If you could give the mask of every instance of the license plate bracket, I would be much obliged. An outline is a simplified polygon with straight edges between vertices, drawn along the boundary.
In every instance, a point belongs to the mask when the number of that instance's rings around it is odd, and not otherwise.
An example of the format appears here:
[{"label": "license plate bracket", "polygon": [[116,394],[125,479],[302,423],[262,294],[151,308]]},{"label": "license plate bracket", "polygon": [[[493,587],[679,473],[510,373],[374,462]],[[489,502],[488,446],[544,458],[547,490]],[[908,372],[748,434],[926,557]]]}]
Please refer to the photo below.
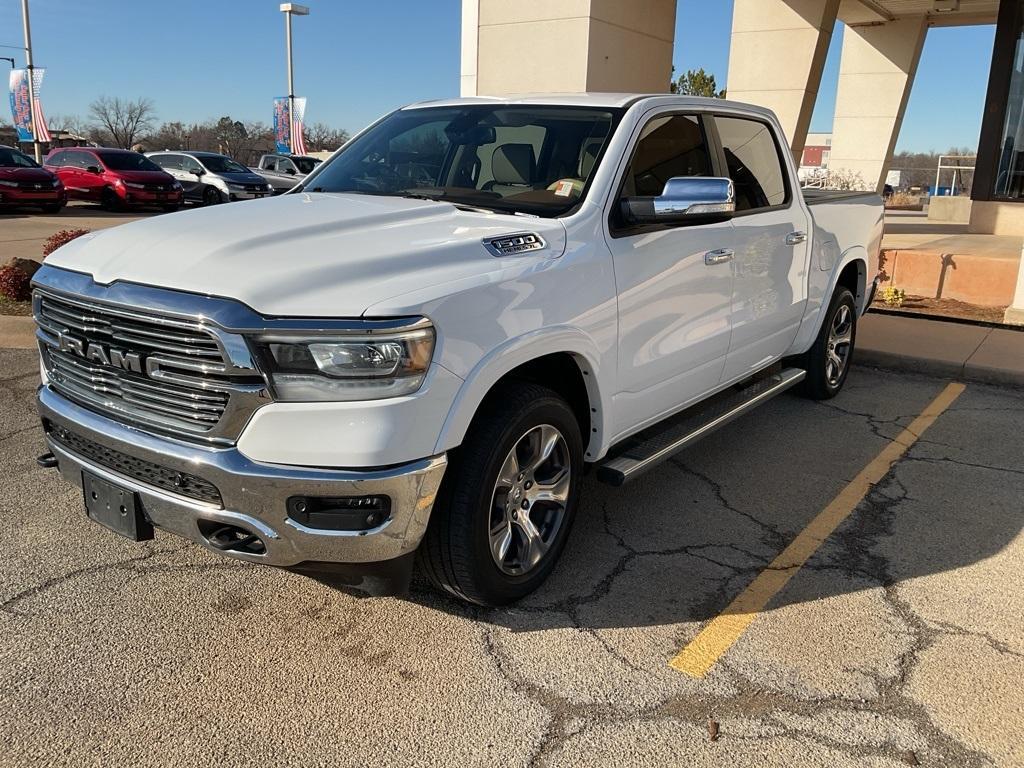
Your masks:
[{"label": "license plate bracket", "polygon": [[86,513],[90,519],[119,534],[135,541],[146,541],[154,538],[154,530],[152,525],[143,515],[138,494],[86,471],[82,471],[82,483]]}]

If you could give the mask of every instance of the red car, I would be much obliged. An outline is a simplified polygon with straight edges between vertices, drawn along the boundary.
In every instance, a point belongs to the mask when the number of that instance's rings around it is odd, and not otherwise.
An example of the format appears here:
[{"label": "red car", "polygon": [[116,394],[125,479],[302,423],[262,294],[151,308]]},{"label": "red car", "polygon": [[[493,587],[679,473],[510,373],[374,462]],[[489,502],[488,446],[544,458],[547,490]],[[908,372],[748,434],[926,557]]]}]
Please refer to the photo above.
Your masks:
[{"label": "red car", "polygon": [[128,206],[157,206],[169,211],[177,210],[183,202],[183,187],[171,176],[142,154],[127,150],[117,149],[76,147],[53,150],[46,158],[45,166],[56,174],[66,187],[68,198],[99,202],[112,211]]},{"label": "red car", "polygon": [[56,213],[65,205],[66,197],[65,187],[56,175],[40,167],[33,159],[16,149],[0,145],[0,207],[14,207],[29,206],[40,207],[48,213]]}]

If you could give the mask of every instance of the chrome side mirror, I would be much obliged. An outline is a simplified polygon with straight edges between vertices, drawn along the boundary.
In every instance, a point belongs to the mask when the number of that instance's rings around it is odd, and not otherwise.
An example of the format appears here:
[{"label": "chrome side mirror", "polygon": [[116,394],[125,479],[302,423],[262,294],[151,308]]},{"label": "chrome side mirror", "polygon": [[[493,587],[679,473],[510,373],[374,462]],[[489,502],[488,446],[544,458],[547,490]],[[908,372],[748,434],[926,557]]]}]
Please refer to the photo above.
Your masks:
[{"label": "chrome side mirror", "polygon": [[659,197],[628,197],[621,200],[623,218],[630,224],[642,224],[683,222],[704,223],[727,220],[735,211],[735,194],[733,182],[729,178],[707,177],[673,177],[667,181]]}]

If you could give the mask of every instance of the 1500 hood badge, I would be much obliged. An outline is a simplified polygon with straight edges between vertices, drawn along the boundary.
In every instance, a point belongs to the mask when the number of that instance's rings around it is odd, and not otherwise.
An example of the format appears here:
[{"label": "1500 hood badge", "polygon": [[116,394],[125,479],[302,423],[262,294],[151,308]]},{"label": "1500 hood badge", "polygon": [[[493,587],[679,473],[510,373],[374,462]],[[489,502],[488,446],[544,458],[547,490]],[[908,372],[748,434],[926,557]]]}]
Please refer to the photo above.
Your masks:
[{"label": "1500 hood badge", "polygon": [[516,255],[545,248],[546,244],[540,234],[525,232],[516,233],[483,239],[483,244],[493,255],[498,257]]}]

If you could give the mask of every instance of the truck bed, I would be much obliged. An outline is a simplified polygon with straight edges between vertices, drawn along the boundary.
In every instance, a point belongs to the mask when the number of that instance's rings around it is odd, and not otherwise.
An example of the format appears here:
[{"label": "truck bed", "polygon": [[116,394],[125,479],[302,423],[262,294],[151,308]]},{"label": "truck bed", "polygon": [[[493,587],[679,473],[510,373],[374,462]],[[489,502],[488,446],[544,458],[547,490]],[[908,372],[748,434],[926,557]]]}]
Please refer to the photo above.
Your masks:
[{"label": "truck bed", "polygon": [[849,200],[862,197],[875,198],[879,197],[876,192],[862,191],[854,191],[814,188],[802,188],[801,191],[808,206],[812,206],[820,203],[835,202],[842,200]]}]

